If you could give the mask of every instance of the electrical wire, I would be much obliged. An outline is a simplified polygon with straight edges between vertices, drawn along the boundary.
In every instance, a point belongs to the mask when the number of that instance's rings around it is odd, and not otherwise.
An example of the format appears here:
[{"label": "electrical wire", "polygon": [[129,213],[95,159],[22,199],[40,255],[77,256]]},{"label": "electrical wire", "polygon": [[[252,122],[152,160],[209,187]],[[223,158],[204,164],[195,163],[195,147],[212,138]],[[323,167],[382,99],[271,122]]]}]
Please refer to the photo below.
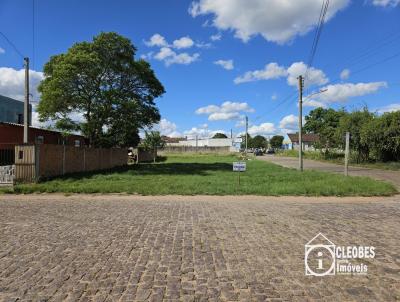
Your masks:
[{"label": "electrical wire", "polygon": [[18,49],[15,45],[4,33],[0,31],[0,35],[4,38],[17,54],[22,58],[26,57],[18,50]]}]

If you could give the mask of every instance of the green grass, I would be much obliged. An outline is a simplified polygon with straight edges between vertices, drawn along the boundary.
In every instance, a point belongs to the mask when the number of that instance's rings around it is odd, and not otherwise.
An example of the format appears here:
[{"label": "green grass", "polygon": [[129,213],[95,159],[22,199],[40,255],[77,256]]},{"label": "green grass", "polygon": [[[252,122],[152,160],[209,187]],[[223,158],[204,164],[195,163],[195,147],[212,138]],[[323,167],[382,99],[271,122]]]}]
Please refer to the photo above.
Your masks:
[{"label": "green grass", "polygon": [[68,177],[59,178],[35,184],[20,184],[15,186],[14,193],[48,192],[77,193],[124,193],[150,195],[180,194],[185,195],[205,194],[212,195],[241,195],[245,194],[264,195],[303,195],[316,196],[320,195],[333,196],[350,196],[361,195],[365,196],[380,195],[390,195],[396,193],[396,189],[390,184],[373,180],[368,178],[350,177],[322,172],[312,171],[306,171],[302,173],[296,170],[284,168],[267,162],[253,159],[247,162],[247,171],[241,173],[241,185],[238,187],[238,172],[232,172],[232,162],[237,160],[237,156],[229,155],[190,155],[170,155],[163,162],[134,165],[110,171],[96,173],[72,175]]},{"label": "green grass", "polygon": [[[326,157],[319,151],[304,151],[304,158],[313,160],[329,162],[337,164],[344,164],[344,153],[331,153]],[[367,167],[365,168],[380,169],[398,171],[400,170],[400,162],[372,162],[356,163],[354,160],[350,159],[348,163],[352,166]],[[298,157],[298,150],[284,150],[279,152],[275,155],[279,156]]]}]

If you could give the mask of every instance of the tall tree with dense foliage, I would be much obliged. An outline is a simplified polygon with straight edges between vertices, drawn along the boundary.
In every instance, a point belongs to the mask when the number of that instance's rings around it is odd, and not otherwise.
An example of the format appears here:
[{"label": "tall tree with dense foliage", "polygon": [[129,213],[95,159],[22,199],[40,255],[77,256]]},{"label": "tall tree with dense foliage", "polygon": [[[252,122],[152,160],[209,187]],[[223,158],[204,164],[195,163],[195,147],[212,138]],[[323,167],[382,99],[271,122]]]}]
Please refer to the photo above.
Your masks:
[{"label": "tall tree with dense foliage", "polygon": [[266,148],[268,147],[268,143],[267,139],[263,136],[259,135],[257,135],[251,140],[252,144],[251,143],[252,148]]},{"label": "tall tree with dense foliage", "polygon": [[212,138],[216,139],[221,138],[227,138],[227,136],[223,133],[216,133]]},{"label": "tall tree with dense foliage", "polygon": [[165,142],[162,138],[159,131],[153,131],[147,132],[146,130],[145,135],[145,137],[142,143],[143,147],[149,150],[153,150],[154,152],[154,157],[153,155],[154,162],[156,161],[157,153],[157,149],[159,148],[163,148],[165,144]]},{"label": "tall tree with dense foliage", "polygon": [[313,133],[319,135],[319,142],[316,148],[323,148],[325,152],[329,152],[329,148],[330,149],[337,146],[338,144],[336,133],[341,118],[347,114],[344,110],[325,109],[320,107],[313,110],[305,117],[305,121],[304,130],[307,133]]},{"label": "tall tree with dense foliage", "polygon": [[365,123],[361,131],[360,135],[361,145],[369,145],[369,150],[373,153],[373,157],[377,160],[384,161],[400,161],[400,110],[395,112],[391,112],[385,113],[381,116],[376,116],[369,123]]},{"label": "tall tree with dense foliage", "polygon": [[273,136],[270,140],[270,143],[271,147],[275,149],[279,149],[281,148],[283,143],[284,137],[279,135],[277,135]]},{"label": "tall tree with dense foliage", "polygon": [[[41,121],[54,120],[57,128],[62,130],[79,131],[89,138],[91,144],[97,146],[135,146],[139,141],[138,130],[159,121],[160,115],[154,100],[165,92],[164,88],[155,75],[149,64],[143,60],[135,60],[136,49],[128,39],[115,33],[109,33],[101,33],[90,42],[75,43],[66,53],[53,56],[44,66],[44,79],[40,84],[38,89],[41,93],[41,100],[38,106],[39,117]],[[74,120],[70,116],[76,116],[79,118]]]},{"label": "tall tree with dense foliage", "polygon": [[350,132],[350,148],[356,151],[356,158],[357,162],[366,161],[369,159],[370,147],[370,142],[365,140],[361,140],[362,130],[363,128],[367,127],[370,122],[372,122],[375,116],[373,113],[369,112],[367,108],[362,109],[364,110],[359,111],[355,111],[345,114],[340,120],[338,128],[336,130],[336,138],[343,150],[345,141],[344,137],[346,132]]}]

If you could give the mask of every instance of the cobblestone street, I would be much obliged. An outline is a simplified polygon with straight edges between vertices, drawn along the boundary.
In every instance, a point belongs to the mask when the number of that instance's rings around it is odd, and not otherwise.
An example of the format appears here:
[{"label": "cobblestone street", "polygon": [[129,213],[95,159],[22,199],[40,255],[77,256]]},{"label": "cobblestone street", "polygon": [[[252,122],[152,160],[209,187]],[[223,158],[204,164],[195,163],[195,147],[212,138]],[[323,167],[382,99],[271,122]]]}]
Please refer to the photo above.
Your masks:
[{"label": "cobblestone street", "polygon": [[[202,196],[176,197],[106,196],[21,195],[17,196],[2,195],[0,199],[0,301],[229,301],[400,301],[400,196],[381,198],[232,197]],[[366,245],[376,247],[376,258],[368,260],[368,274],[364,276],[345,276],[341,275],[320,277],[305,276],[304,259],[304,245],[320,231],[337,245]]]}]

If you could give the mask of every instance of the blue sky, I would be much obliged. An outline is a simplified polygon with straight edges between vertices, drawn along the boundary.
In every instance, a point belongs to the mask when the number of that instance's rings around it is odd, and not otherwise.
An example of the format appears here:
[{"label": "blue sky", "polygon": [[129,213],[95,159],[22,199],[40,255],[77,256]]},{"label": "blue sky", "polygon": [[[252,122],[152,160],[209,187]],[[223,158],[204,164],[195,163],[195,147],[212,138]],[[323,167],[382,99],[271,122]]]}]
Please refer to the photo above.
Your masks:
[{"label": "blue sky", "polygon": [[[52,55],[65,52],[73,43],[91,39],[101,31],[114,31],[131,39],[138,50],[137,55],[149,61],[167,92],[157,102],[162,115],[162,122],[154,127],[167,135],[176,136],[195,135],[208,136],[217,131],[240,133],[243,129],[244,116],[248,114],[251,134],[269,135],[296,131],[297,120],[296,77],[305,72],[322,0],[283,1],[279,0],[257,0],[131,1],[126,0],[112,1],[61,1],[35,0],[35,47],[33,52],[33,0],[0,0],[0,28],[24,55],[31,57],[31,81],[33,90],[41,78],[42,67]],[[400,110],[400,0],[331,0],[326,22],[314,61],[308,72],[305,95],[323,89],[328,91],[305,99],[305,115],[316,106],[339,108],[343,106],[351,111],[367,105],[370,109],[380,111]],[[4,39],[0,38],[0,94],[21,98],[23,90],[22,60]],[[39,95],[34,92],[34,101],[38,101]]]}]

